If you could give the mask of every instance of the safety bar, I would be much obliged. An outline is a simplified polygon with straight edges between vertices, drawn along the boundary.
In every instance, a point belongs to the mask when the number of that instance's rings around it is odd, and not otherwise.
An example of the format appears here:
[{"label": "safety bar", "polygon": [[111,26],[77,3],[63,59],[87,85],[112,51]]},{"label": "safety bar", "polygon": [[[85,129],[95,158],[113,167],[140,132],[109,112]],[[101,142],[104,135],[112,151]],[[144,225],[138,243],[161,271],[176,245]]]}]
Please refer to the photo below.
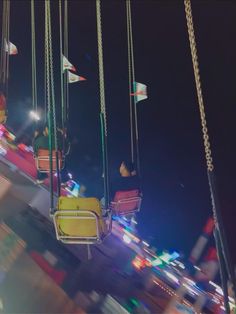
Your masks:
[{"label": "safety bar", "polygon": [[[53,217],[54,224],[56,232],[56,235],[57,239],[67,244],[90,244],[101,243],[102,239],[102,236],[99,230],[99,224],[98,217],[94,212],[86,210],[56,210]],[[61,218],[64,219],[91,220],[95,220],[96,222],[96,236],[80,237],[82,236],[74,236],[64,235],[60,234],[60,231],[58,227],[57,220]],[[80,214],[88,214],[88,216],[80,216]],[[73,215],[75,216],[70,216]]]},{"label": "safety bar", "polygon": [[[35,156],[36,162],[36,166],[37,170],[41,172],[42,173],[49,173],[50,170],[49,169],[45,169],[41,168],[39,164],[41,160],[45,162],[46,160],[49,164],[50,160],[49,156]],[[59,170],[62,170],[64,167],[64,162],[65,158],[63,157],[61,158],[59,158]],[[52,156],[52,159],[53,167],[56,162],[56,156]],[[53,172],[56,172],[56,166],[54,170],[53,168]]]},{"label": "safety bar", "polygon": [[[132,197],[124,199],[119,200],[115,202],[113,201],[112,200],[111,205],[113,212],[114,212],[119,215],[127,215],[136,212],[140,211],[140,210],[142,199],[142,198],[138,196],[136,197]],[[136,202],[137,204],[137,205],[134,209],[128,210],[122,210],[120,209],[121,205],[123,207],[124,204],[128,204],[133,203]]]}]

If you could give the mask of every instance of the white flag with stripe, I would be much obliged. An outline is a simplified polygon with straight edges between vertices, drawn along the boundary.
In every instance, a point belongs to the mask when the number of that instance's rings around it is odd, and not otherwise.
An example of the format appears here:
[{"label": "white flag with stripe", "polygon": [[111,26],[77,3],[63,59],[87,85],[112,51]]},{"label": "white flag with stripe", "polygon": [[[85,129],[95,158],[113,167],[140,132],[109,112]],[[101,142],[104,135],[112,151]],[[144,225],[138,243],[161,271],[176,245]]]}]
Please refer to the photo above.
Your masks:
[{"label": "white flag with stripe", "polygon": [[10,55],[14,55],[18,54],[18,50],[16,46],[12,43],[10,41],[8,44],[6,40],[5,43],[5,51],[10,53],[8,54]]},{"label": "white flag with stripe", "polygon": [[144,84],[138,82],[134,82],[133,85],[134,89],[134,93],[130,94],[133,96],[135,96],[136,100],[136,102],[139,102],[140,101],[148,98],[147,93],[147,86]]},{"label": "white flag with stripe", "polygon": [[68,72],[68,82],[70,83],[74,83],[80,81],[84,81],[87,79],[83,77],[70,72],[69,70]]},{"label": "white flag with stripe", "polygon": [[63,55],[62,57],[63,59],[63,72],[66,70],[70,70],[74,72],[76,71],[76,68],[72,65],[74,64],[70,63],[68,59]]}]

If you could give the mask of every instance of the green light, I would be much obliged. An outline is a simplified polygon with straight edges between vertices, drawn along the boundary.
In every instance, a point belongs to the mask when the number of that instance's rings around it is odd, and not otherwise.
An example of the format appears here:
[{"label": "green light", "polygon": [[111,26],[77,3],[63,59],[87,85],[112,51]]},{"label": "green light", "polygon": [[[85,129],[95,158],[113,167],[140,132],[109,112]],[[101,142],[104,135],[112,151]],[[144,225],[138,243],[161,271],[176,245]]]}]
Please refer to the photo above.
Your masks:
[{"label": "green light", "polygon": [[139,304],[138,300],[137,300],[133,298],[131,298],[130,301],[136,306],[140,305]]}]

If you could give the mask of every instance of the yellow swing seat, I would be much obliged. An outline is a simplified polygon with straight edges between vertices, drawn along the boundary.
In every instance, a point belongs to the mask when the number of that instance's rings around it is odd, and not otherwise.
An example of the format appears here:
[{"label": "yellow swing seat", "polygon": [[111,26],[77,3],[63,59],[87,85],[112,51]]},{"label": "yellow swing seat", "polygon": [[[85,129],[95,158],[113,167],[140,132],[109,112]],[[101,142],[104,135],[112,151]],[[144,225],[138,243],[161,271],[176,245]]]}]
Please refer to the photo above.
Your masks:
[{"label": "yellow swing seat", "polygon": [[101,206],[99,200],[93,197],[89,198],[83,198],[60,196],[58,202],[58,206],[56,211],[53,216],[54,224],[56,232],[57,239],[65,243],[78,244],[91,244],[100,243],[107,234],[106,225],[103,219]]},{"label": "yellow swing seat", "polygon": [[4,110],[0,110],[0,124],[2,124],[6,122],[7,118],[6,111]]}]

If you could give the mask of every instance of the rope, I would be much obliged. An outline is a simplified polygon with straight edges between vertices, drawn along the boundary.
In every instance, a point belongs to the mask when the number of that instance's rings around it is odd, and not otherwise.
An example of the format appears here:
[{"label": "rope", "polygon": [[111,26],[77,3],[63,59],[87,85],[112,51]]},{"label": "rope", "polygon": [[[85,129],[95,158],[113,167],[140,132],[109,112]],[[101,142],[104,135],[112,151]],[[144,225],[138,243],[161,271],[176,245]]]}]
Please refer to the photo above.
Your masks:
[{"label": "rope", "polygon": [[34,0],[31,0],[31,37],[32,61],[32,100],[33,108],[37,113],[37,76],[36,57],[35,38],[35,12],[34,8],[35,4],[34,5]]},{"label": "rope", "polygon": [[[211,198],[213,215],[215,222],[216,230],[219,236],[214,238],[217,244],[218,239],[221,241],[217,247],[221,246],[223,253],[223,255],[218,252],[219,259],[221,270],[221,272],[224,267],[224,262],[227,269],[228,275],[232,281],[235,291],[236,287],[235,276],[233,268],[231,264],[225,235],[223,225],[221,214],[219,207],[219,202],[215,184],[214,179],[214,168],[210,145],[205,112],[205,109],[202,92],[199,67],[197,52],[196,42],[194,30],[192,13],[191,4],[191,0],[184,0],[185,9],[187,24],[190,45],[191,51],[194,74],[197,93],[200,115],[202,130],[205,153],[206,162],[208,175],[208,180]],[[228,297],[226,293],[225,298],[225,303],[228,303]],[[227,286],[227,284],[222,277],[222,284]],[[224,261],[219,257],[224,256]],[[225,304],[226,308],[228,308],[228,304]],[[227,288],[223,290],[227,292]]]},{"label": "rope", "polygon": [[103,165],[104,177],[104,190],[105,204],[106,208],[108,208],[109,200],[109,182],[108,163],[107,140],[107,118],[106,114],[105,93],[104,76],[103,53],[102,33],[101,10],[101,5],[100,0],[96,0],[96,9],[97,31],[98,52],[99,74],[99,80],[100,102],[100,111],[102,138]]}]

